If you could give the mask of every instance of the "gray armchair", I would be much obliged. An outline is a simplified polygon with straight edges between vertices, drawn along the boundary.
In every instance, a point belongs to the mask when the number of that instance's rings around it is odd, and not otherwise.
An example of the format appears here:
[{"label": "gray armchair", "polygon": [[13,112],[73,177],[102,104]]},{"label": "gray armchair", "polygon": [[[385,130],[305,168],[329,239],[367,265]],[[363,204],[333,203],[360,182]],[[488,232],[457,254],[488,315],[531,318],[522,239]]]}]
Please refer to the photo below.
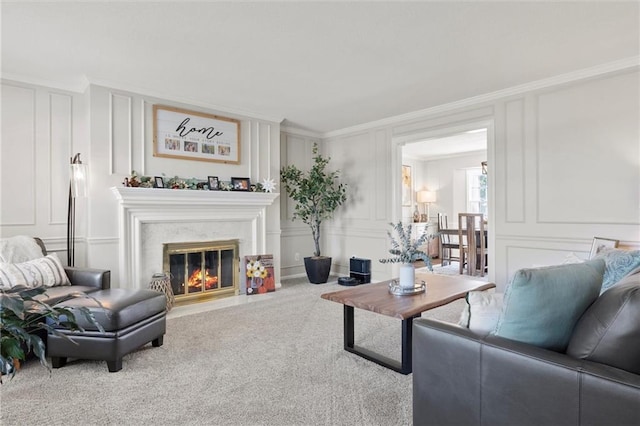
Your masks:
[{"label": "gray armchair", "polygon": [[[53,305],[62,300],[67,299],[69,295],[75,292],[91,293],[96,291],[110,288],[110,271],[108,270],[86,268],[70,267],[64,267],[65,271],[71,283],[71,286],[65,286],[49,287],[46,292],[40,296],[40,300],[50,305]],[[41,239],[35,237],[35,240],[42,249],[43,255],[47,254],[46,248]]]}]

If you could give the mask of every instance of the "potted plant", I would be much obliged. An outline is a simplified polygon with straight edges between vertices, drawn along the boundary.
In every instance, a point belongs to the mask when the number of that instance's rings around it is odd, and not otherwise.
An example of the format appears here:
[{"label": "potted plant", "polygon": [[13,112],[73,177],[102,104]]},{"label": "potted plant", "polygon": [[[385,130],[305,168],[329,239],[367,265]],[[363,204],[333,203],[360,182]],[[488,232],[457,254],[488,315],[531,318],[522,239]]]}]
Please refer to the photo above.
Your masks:
[{"label": "potted plant", "polygon": [[330,172],[325,170],[331,158],[322,157],[318,152],[318,146],[314,143],[313,152],[313,167],[305,173],[293,165],[282,168],[280,172],[281,181],[290,198],[295,201],[293,220],[299,219],[311,228],[315,249],[312,257],[305,257],[304,261],[306,273],[310,282],[316,284],[327,282],[331,266],[331,257],[322,256],[320,248],[321,225],[323,220],[331,218],[333,213],[346,199],[346,184],[338,182],[339,171]]},{"label": "potted plant", "polygon": [[[24,361],[31,351],[39,360],[42,365],[51,371],[51,367],[46,359],[45,346],[43,339],[47,332],[52,333],[67,339],[68,337],[57,331],[54,326],[61,326],[71,330],[83,330],[76,321],[74,313],[80,313],[92,324],[103,332],[102,326],[96,322],[92,313],[86,308],[82,307],[74,308],[73,311],[67,308],[52,306],[38,300],[37,296],[46,292],[46,287],[29,288],[24,286],[16,286],[9,289],[0,289],[0,384],[2,375],[13,378],[20,365],[20,361]],[[70,297],[91,297],[78,291]]]},{"label": "potted plant", "polygon": [[430,256],[419,248],[434,237],[433,233],[428,235],[426,231],[416,239],[412,239],[412,225],[409,224],[405,227],[401,221],[396,224],[388,223],[392,227],[392,231],[387,231],[391,244],[389,251],[392,257],[378,260],[382,263],[401,263],[399,279],[399,283],[402,288],[411,288],[415,286],[415,269],[413,263],[417,260],[423,260],[427,268],[433,271]]}]

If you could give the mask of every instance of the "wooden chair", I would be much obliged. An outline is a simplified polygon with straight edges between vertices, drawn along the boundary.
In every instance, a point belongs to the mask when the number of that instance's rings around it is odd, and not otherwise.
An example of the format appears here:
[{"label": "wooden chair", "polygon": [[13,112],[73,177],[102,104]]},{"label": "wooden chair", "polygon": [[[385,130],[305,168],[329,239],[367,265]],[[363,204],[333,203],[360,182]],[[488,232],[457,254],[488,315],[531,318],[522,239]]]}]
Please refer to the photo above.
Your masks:
[{"label": "wooden chair", "polygon": [[466,267],[468,275],[475,275],[478,271],[482,277],[486,271],[487,261],[486,238],[483,213],[459,213],[458,218],[458,228],[460,259],[460,274],[463,274],[464,267]]},{"label": "wooden chair", "polygon": [[[440,232],[439,234],[440,244],[440,248],[441,266],[451,265],[451,261],[458,261],[460,260],[459,256],[453,256],[453,250],[459,250],[459,245],[457,241],[452,241],[451,235]],[[445,229],[448,229],[447,216],[446,214],[438,213],[438,231]]]}]

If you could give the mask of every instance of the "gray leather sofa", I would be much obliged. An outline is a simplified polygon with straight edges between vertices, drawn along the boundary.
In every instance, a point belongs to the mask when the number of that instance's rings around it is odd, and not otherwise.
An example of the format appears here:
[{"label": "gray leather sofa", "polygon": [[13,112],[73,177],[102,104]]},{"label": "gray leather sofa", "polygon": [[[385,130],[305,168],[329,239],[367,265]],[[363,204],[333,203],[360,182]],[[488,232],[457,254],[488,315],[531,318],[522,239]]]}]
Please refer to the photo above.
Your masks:
[{"label": "gray leather sofa", "polygon": [[414,320],[413,327],[413,425],[595,425],[640,425],[640,273],[626,278],[602,294],[585,312],[574,329],[567,353],[559,353],[491,335],[481,336],[467,329],[448,323],[425,319]]},{"label": "gray leather sofa", "polygon": [[[42,301],[50,305],[54,305],[60,301],[66,299],[72,294],[76,292],[91,293],[100,290],[105,290],[110,288],[111,272],[108,270],[71,267],[65,266],[64,268],[71,285],[67,286],[48,287],[45,293],[37,297]],[[33,238],[42,249],[43,255],[47,254],[46,248],[42,240],[38,238]]]}]

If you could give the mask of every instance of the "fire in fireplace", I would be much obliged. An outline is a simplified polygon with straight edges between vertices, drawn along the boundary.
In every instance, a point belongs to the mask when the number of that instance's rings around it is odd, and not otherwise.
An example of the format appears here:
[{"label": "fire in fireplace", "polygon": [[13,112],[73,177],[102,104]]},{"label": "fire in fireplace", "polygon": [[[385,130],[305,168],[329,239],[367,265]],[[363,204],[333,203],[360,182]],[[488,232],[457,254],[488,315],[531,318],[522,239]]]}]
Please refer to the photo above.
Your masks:
[{"label": "fire in fireplace", "polygon": [[172,243],[163,243],[163,262],[164,270],[171,273],[171,284],[177,303],[211,298],[238,293],[238,240],[227,240],[225,241],[215,241]]}]

